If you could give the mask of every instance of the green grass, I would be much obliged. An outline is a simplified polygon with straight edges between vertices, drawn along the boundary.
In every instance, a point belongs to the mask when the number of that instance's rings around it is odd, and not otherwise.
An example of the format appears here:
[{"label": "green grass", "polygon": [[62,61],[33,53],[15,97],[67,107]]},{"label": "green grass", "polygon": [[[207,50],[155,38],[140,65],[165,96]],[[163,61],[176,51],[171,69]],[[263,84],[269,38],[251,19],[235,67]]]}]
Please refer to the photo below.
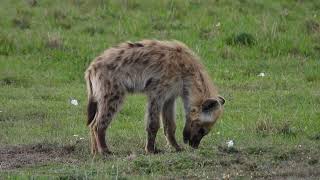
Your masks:
[{"label": "green grass", "polygon": [[[226,0],[222,1],[206,0],[165,0],[161,1],[135,0],[98,0],[38,1],[34,6],[31,1],[7,0],[0,0],[0,148],[16,145],[52,144],[57,147],[71,145],[76,149],[69,155],[77,161],[71,163],[64,161],[36,163],[18,168],[0,169],[1,177],[16,179],[34,177],[45,179],[52,176],[63,179],[78,178],[88,179],[109,176],[115,178],[132,178],[169,177],[190,178],[265,177],[320,177],[320,150],[320,11],[320,2],[316,0],[303,1],[283,0],[279,1],[245,0]],[[210,134],[202,142],[198,151],[186,147],[186,152],[174,153],[172,148],[167,148],[162,128],[157,135],[158,144],[166,153],[155,155],[144,155],[143,148],[146,137],[143,118],[146,100],[142,95],[136,95],[128,97],[124,107],[113,122],[108,132],[108,138],[115,155],[106,159],[100,157],[92,158],[89,152],[88,129],[85,125],[86,91],[83,75],[86,68],[92,59],[108,47],[127,40],[135,41],[142,39],[178,40],[184,42],[199,55],[220,92],[227,100],[224,114]],[[183,110],[180,101],[177,108],[177,139],[182,144]],[[237,153],[225,151],[226,142],[229,138],[235,140]],[[72,98],[79,100],[79,106],[74,106],[69,103]],[[265,78],[257,75],[262,72],[266,73]],[[301,172],[294,172],[294,168],[301,168]],[[275,168],[273,175],[270,168]]]}]

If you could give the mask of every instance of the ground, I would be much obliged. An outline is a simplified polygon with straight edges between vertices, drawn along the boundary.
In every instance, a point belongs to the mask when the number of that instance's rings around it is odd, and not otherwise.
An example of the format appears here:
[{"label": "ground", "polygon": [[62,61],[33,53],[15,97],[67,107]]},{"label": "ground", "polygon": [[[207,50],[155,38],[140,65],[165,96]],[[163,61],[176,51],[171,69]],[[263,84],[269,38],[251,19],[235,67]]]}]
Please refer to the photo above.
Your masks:
[{"label": "ground", "polygon": [[[99,179],[104,177],[138,179],[162,178],[255,179],[320,179],[320,173],[320,26],[320,1],[286,0],[277,1],[243,0],[166,0],[162,1],[94,0],[90,1],[80,0],[57,1],[43,0],[1,0],[0,7],[0,178],[17,179],[24,178]],[[84,72],[91,60],[108,47],[127,40],[134,41],[147,38],[165,40],[176,39],[185,43],[199,55],[220,92],[226,99],[225,112],[210,134],[205,137],[198,150],[194,150],[185,145],[185,151],[177,153],[167,145],[161,128],[158,134],[157,140],[162,153],[154,155],[146,155],[143,150],[146,135],[143,121],[146,99],[143,95],[133,95],[127,98],[125,105],[112,124],[108,134],[108,140],[114,154],[106,158],[98,156],[92,157],[89,151],[89,130],[86,126],[86,91],[84,79]],[[183,109],[180,100],[177,107],[178,139],[182,145]],[[228,148],[226,142],[230,140],[235,142],[233,148]],[[77,99],[78,105],[70,104],[73,99]]]}]

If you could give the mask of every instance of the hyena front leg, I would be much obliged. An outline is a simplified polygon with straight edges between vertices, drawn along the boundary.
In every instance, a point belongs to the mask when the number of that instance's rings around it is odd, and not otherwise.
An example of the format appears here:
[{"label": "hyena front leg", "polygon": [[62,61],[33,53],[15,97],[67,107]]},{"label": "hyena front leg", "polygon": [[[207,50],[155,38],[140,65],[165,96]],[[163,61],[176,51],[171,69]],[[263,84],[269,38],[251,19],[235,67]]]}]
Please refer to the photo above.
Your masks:
[{"label": "hyena front leg", "polygon": [[163,107],[162,110],[162,120],[164,129],[164,133],[166,137],[168,143],[176,149],[176,151],[181,151],[182,149],[178,144],[175,137],[176,126],[175,119],[175,98],[171,98],[165,102]]},{"label": "hyena front leg", "polygon": [[160,126],[160,112],[161,104],[159,104],[159,101],[155,98],[149,98],[149,101],[147,106],[146,119],[146,126],[147,136],[147,140],[146,144],[145,149],[147,153],[157,153],[158,151],[155,144],[156,135]]},{"label": "hyena front leg", "polygon": [[94,127],[93,129],[90,125],[90,134],[91,140],[90,138],[91,142],[91,154],[95,155],[97,153],[98,149],[97,148],[97,144],[95,134]]},{"label": "hyena front leg", "polygon": [[104,99],[99,102],[98,105],[98,113],[92,124],[90,125],[92,134],[92,146],[92,151],[93,153],[97,152],[101,154],[110,154],[111,152],[106,142],[106,130],[111,122],[116,113],[119,111],[120,107],[123,102],[124,96],[124,92],[115,91],[110,94],[110,95],[107,94],[103,95]]}]

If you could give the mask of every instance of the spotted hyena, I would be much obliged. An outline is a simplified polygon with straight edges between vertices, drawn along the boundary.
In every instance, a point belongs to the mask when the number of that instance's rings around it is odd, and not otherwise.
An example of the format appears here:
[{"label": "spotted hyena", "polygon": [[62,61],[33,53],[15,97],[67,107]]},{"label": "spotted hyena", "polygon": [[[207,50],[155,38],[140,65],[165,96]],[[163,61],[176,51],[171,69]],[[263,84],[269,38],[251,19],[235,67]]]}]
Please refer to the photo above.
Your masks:
[{"label": "spotted hyena", "polygon": [[109,148],[105,140],[106,130],[117,112],[119,111],[122,104],[127,93],[143,93],[147,96],[148,100],[146,111],[146,125],[147,137],[145,149],[147,153],[155,153],[158,151],[155,145],[156,135],[160,126],[160,119],[162,119],[164,129],[164,133],[168,142],[179,152],[181,149],[176,140],[175,135],[176,126],[175,121],[175,101],[179,96],[183,100],[186,117],[185,125],[183,135],[184,142],[195,148],[197,148],[203,136],[207,135],[223,110],[224,98],[218,95],[217,91],[205,70],[199,59],[187,46],[180,42],[171,41],[144,40],[139,42],[126,42],[110,48],[105,51],[92,62],[86,71],[85,78],[87,84],[88,98],[88,124],[91,130],[91,149],[93,154],[98,153],[103,154],[110,153]]}]

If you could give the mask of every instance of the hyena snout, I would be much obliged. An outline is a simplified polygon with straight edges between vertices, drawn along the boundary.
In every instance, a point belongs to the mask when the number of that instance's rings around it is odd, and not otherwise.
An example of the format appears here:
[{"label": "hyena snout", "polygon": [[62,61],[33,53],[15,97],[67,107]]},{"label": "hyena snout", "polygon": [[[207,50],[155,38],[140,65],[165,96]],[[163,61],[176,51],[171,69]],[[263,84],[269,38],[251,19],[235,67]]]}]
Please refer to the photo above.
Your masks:
[{"label": "hyena snout", "polygon": [[204,135],[196,135],[192,137],[189,141],[189,145],[193,148],[197,149]]},{"label": "hyena snout", "polygon": [[188,144],[193,148],[198,148],[199,145],[203,137],[209,133],[210,129],[205,126],[200,126],[202,125],[198,123],[200,122],[194,122],[196,123],[192,123],[192,124],[190,127],[188,126],[185,127],[183,133],[183,135],[184,143]]},{"label": "hyena snout", "polygon": [[[183,132],[183,140],[185,144],[189,144],[192,148],[198,148],[199,145],[201,141],[205,134],[201,133],[196,133],[192,131],[195,131],[189,128],[185,128]],[[195,130],[198,131],[200,130]]]}]

